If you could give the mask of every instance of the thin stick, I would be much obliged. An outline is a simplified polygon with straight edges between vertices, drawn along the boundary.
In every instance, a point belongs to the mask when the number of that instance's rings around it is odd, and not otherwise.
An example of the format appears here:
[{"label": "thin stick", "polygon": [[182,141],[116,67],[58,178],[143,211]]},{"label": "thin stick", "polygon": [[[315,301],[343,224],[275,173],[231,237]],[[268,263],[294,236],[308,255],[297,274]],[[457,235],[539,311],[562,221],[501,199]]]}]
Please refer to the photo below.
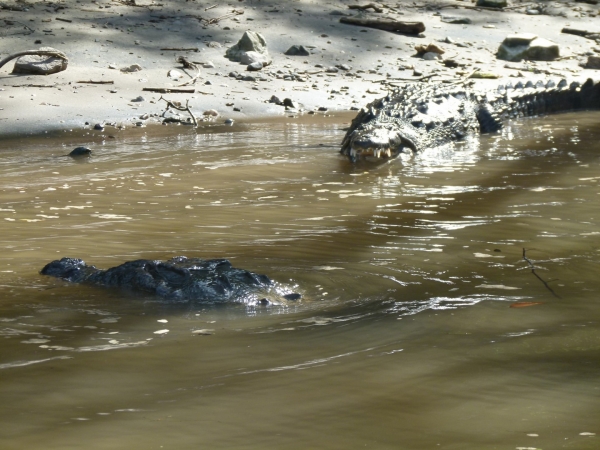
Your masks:
[{"label": "thin stick", "polygon": [[535,267],[533,263],[527,258],[526,254],[526,250],[527,249],[523,248],[523,258],[529,265],[531,269],[532,274],[541,281],[544,285],[552,294],[554,296],[557,298],[561,298],[560,296],[556,294],[546,281],[541,278],[535,271]]},{"label": "thin stick", "polygon": [[177,86],[184,86],[188,85],[195,84],[199,77],[200,77],[200,72],[201,74],[199,67],[194,63],[190,61],[186,58],[182,56],[180,56],[177,61],[181,63],[186,69],[195,69],[197,72],[195,76],[188,75],[191,79],[186,82],[182,83]]},{"label": "thin stick", "polygon": [[114,84],[114,81],[107,81],[97,80],[99,81],[91,80],[84,80],[80,81],[77,81],[77,83],[86,84]]},{"label": "thin stick", "polygon": [[187,89],[171,88],[143,88],[143,91],[155,92],[160,93],[192,93],[196,92],[194,88]]},{"label": "thin stick", "polygon": [[200,50],[196,47],[194,48],[162,48],[159,50],[164,51],[188,51],[197,52]]},{"label": "thin stick", "polygon": [[189,100],[186,100],[186,104],[185,108],[180,106],[177,104],[166,99],[161,96],[158,101],[163,100],[167,103],[167,107],[165,111],[163,112],[162,117],[164,117],[164,116],[169,109],[170,108],[180,111],[187,111],[190,115],[193,121],[195,127],[199,126],[195,117],[191,111],[189,107]]}]

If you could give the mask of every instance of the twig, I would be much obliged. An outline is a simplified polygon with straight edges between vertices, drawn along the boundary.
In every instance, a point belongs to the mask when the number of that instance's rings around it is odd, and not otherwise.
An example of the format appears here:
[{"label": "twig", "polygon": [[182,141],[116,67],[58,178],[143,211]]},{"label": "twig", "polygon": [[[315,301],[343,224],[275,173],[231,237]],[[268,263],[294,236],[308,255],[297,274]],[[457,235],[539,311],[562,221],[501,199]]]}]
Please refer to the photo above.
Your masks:
[{"label": "twig", "polygon": [[56,85],[46,85],[28,84],[23,84],[19,85],[13,85],[10,87],[27,87],[46,88],[54,88],[58,86]]},{"label": "twig", "polygon": [[192,93],[196,92],[194,88],[187,89],[169,88],[143,88],[143,91],[155,92],[160,93]]},{"label": "twig", "polygon": [[166,99],[161,96],[158,101],[163,100],[167,103],[167,107],[165,111],[163,112],[162,117],[164,117],[164,116],[169,109],[170,108],[180,111],[187,111],[191,117],[195,126],[197,127],[198,125],[197,121],[195,117],[191,111],[189,107],[189,100],[186,100],[186,104],[185,108],[181,106],[181,102],[172,102]]},{"label": "twig", "polygon": [[557,298],[561,298],[560,296],[556,294],[546,281],[541,278],[535,271],[535,267],[533,263],[527,258],[526,254],[526,250],[527,249],[523,248],[523,258],[529,265],[531,269],[532,274],[541,281],[544,285],[552,294],[554,296]]},{"label": "twig", "polygon": [[33,50],[24,51],[15,53],[7,57],[0,61],[0,68],[13,59],[17,58],[21,56],[31,55],[48,56],[52,56],[63,59],[68,62],[68,58],[64,53],[57,51]]},{"label": "twig", "polygon": [[68,19],[66,19],[58,17],[59,18],[55,18],[55,20],[60,21],[66,22],[68,23],[72,23],[72,20]]},{"label": "twig", "polygon": [[200,50],[196,47],[194,48],[162,48],[159,50],[164,51],[188,51],[197,52]]},{"label": "twig", "polygon": [[104,81],[100,80],[96,81],[92,80],[84,80],[80,81],[77,81],[77,83],[86,84],[114,84],[114,81]]},{"label": "twig", "polygon": [[187,69],[195,69],[197,72],[195,76],[187,75],[191,77],[191,79],[186,82],[182,83],[177,86],[184,86],[192,84],[195,84],[198,79],[200,76],[200,70],[196,64],[190,61],[186,58],[182,56],[181,56],[176,60],[179,62]]},{"label": "twig", "polygon": [[217,4],[210,6],[205,8],[204,11],[207,11],[214,8],[218,6]]},{"label": "twig", "polygon": [[210,25],[215,24],[221,21],[235,16],[244,14],[244,10],[235,10],[235,8],[232,12],[216,18],[210,19],[208,19],[198,18],[202,21],[203,25]]}]

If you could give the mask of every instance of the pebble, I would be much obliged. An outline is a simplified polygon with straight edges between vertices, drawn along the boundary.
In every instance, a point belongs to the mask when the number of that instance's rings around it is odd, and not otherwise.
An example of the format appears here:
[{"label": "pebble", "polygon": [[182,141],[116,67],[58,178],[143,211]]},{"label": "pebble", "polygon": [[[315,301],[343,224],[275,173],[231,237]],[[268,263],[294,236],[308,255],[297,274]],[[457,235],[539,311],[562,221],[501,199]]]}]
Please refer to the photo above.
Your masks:
[{"label": "pebble", "polygon": [[247,65],[247,70],[250,71],[257,71],[262,70],[263,66],[262,62],[258,61],[252,63]]},{"label": "pebble", "polygon": [[202,64],[203,69],[204,68],[214,68],[215,66],[213,62],[209,61],[208,61]]},{"label": "pebble", "polygon": [[98,123],[94,125],[94,129],[97,130],[101,131],[104,130],[104,126],[102,124]]},{"label": "pebble", "polygon": [[142,70],[142,67],[138,64],[133,64],[128,67],[122,68],[121,71],[127,73],[137,72]]},{"label": "pebble", "polygon": [[227,119],[223,122],[227,125],[233,125],[234,121],[234,120],[229,118]]},{"label": "pebble", "polygon": [[182,77],[183,77],[183,73],[175,69],[171,69],[168,73],[168,75],[167,76],[176,80]]},{"label": "pebble", "polygon": [[141,96],[139,96],[131,100],[133,102],[144,102],[145,100],[145,98]]},{"label": "pebble", "polygon": [[80,146],[81,147],[77,147],[70,152],[68,156],[75,158],[88,157],[92,156],[92,152],[89,148]]},{"label": "pebble", "polygon": [[203,115],[206,116],[211,116],[215,117],[219,116],[219,114],[216,110],[212,109],[211,109],[203,112]]}]

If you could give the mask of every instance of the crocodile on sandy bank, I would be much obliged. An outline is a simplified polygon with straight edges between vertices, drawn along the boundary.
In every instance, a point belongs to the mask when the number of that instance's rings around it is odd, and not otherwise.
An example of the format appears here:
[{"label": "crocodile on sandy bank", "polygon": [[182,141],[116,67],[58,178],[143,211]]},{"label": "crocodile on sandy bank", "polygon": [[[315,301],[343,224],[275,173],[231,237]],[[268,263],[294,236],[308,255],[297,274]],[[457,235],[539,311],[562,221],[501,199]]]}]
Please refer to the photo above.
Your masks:
[{"label": "crocodile on sandy bank", "polygon": [[342,143],[341,153],[354,162],[362,157],[393,158],[404,152],[414,152],[435,147],[459,140],[471,134],[495,132],[501,129],[505,120],[510,118],[579,110],[600,108],[600,84],[589,79],[583,84],[562,80],[557,83],[550,81],[500,86],[493,90],[476,89],[465,82],[450,84],[437,83],[405,85],[396,89],[385,97],[374,101],[361,110],[354,119]]},{"label": "crocodile on sandy bank", "polygon": [[149,260],[142,259],[128,262],[106,270],[102,270],[86,264],[82,259],[64,258],[50,262],[41,270],[41,274],[56,277],[71,282],[127,289],[145,294],[156,295],[168,300],[182,302],[186,301],[208,303],[234,302],[252,304],[282,303],[300,299],[301,295],[290,290],[286,287],[274,282],[266,276],[233,267],[227,259],[214,259],[208,260],[178,256],[167,261]]}]

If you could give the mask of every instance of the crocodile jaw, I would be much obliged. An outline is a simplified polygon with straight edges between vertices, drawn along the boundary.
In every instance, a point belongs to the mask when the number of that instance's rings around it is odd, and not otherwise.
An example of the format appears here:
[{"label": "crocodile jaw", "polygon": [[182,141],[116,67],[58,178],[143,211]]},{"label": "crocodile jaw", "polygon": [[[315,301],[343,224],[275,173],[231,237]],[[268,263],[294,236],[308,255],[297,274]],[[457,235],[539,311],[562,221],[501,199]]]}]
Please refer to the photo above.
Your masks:
[{"label": "crocodile jaw", "polygon": [[366,157],[373,157],[377,159],[387,159],[395,157],[404,152],[414,150],[414,145],[411,140],[402,135],[401,131],[378,127],[370,129],[355,130],[344,144],[342,152],[348,156],[352,161],[356,161],[361,158]]}]

